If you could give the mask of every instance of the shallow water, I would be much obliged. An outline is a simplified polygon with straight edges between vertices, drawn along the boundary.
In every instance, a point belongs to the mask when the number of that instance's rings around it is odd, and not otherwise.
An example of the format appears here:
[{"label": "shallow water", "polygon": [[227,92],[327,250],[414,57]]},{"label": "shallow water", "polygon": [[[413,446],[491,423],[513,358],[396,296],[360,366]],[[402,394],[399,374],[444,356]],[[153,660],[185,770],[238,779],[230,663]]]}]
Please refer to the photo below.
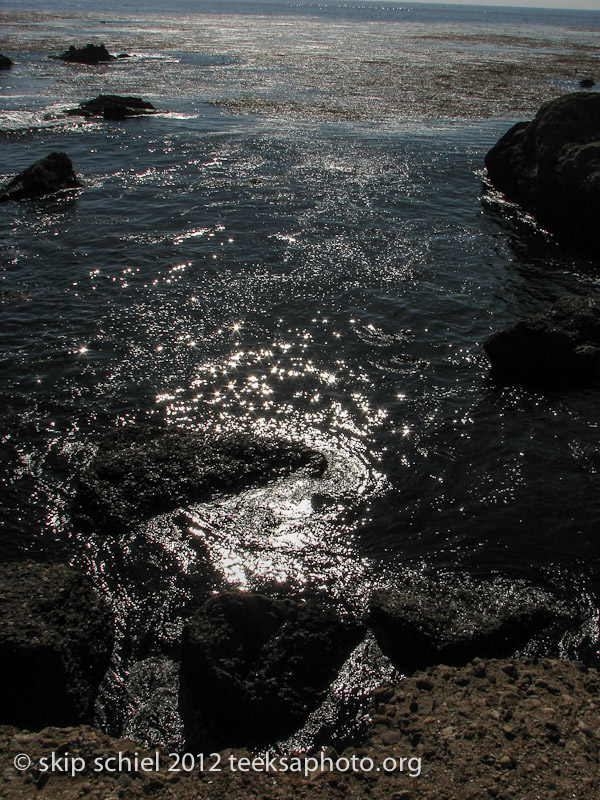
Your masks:
[{"label": "shallow water", "polygon": [[[515,119],[530,118],[543,100],[572,89],[598,63],[598,14],[508,12],[424,10],[400,20],[398,8],[256,8],[221,14],[170,14],[128,5],[88,15],[67,4],[33,12],[31,3],[3,12],[0,46],[17,64],[1,77],[2,180],[52,150],[68,151],[86,186],[74,197],[0,206],[2,318],[2,556],[64,556],[88,570],[113,600],[120,620],[115,672],[99,714],[115,730],[139,731],[121,700],[129,675],[142,660],[175,697],[172,662],[182,621],[205,592],[225,584],[254,589],[286,584],[301,592],[319,588],[359,611],[373,586],[398,582],[407,571],[459,573],[530,580],[568,599],[587,619],[578,637],[548,644],[567,656],[595,648],[598,597],[598,411],[594,390],[540,393],[491,385],[482,345],[493,330],[544,307],[565,293],[583,294],[598,286],[597,266],[557,246],[534,222],[485,189],[482,156]],[[243,430],[305,441],[328,455],[329,469],[322,479],[295,477],[165,515],[127,537],[83,536],[70,523],[69,510],[80,474],[104,430],[147,419],[197,430]],[[116,124],[60,116],[64,109],[106,91],[145,96],[161,113]],[[133,57],[95,68],[64,64],[46,56],[87,40],[105,41],[112,53],[127,51]]]}]

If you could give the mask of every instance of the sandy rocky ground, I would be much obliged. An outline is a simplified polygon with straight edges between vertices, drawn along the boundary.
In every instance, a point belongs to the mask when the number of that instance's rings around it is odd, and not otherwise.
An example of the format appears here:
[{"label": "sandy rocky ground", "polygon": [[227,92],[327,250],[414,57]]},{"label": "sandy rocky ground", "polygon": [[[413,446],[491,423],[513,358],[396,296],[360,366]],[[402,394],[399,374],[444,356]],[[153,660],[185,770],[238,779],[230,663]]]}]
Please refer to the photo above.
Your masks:
[{"label": "sandy rocky ground", "polygon": [[[322,757],[355,759],[356,771],[318,768],[307,775],[276,770],[243,772],[227,768],[231,756],[238,767],[238,759],[253,756],[240,750],[221,752],[222,772],[209,772],[216,759],[206,760],[204,772],[169,771],[175,762],[161,752],[159,771],[93,772],[96,758],[103,760],[122,751],[123,755],[154,758],[155,751],[147,752],[133,742],[115,740],[90,727],[51,728],[31,733],[4,726],[0,730],[0,798],[98,799],[141,798],[256,800],[306,798],[367,798],[393,800],[457,800],[493,798],[500,800],[596,800],[600,795],[600,676],[597,671],[577,663],[546,659],[518,659],[510,661],[476,660],[459,669],[442,665],[417,673],[393,686],[382,686],[373,692],[372,723],[362,745],[339,754],[330,748]],[[36,763],[53,753],[86,760],[87,768],[77,776],[41,770],[35,766],[20,772],[12,764],[18,753],[25,753]],[[385,770],[395,763],[404,769]]]}]

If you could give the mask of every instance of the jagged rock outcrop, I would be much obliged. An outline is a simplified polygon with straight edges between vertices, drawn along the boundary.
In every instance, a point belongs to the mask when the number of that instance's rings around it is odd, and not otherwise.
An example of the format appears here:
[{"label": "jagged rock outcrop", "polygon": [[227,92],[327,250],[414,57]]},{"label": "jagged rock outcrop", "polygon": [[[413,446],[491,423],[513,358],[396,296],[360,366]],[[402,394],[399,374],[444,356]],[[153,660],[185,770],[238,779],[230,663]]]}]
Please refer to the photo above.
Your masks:
[{"label": "jagged rock outcrop", "polygon": [[49,725],[71,725],[91,721],[94,701],[98,687],[108,667],[113,646],[114,624],[112,613],[106,602],[97,595],[88,577],[64,565],[26,562],[3,564],[0,568],[0,698],[0,722],[38,730]]},{"label": "jagged rock outcrop", "polygon": [[322,474],[328,464],[323,455],[304,445],[274,438],[270,439],[241,434],[211,436],[170,428],[146,425],[130,425],[105,435],[88,470],[82,475],[72,515],[77,524],[110,527],[117,530],[130,528],[138,522],[159,513],[177,508],[181,504],[209,500],[215,493],[237,491],[253,483],[265,482],[302,468],[314,475]]},{"label": "jagged rock outcrop", "polygon": [[78,48],[73,45],[69,46],[68,50],[59,55],[50,57],[72,63],[81,63],[91,65],[96,65],[99,63],[112,61],[117,58],[110,54],[104,44],[97,45],[92,43],[89,43],[84,46]]},{"label": "jagged rock outcrop", "polygon": [[33,199],[54,194],[66,190],[78,188],[83,185],[75,173],[71,159],[63,152],[54,152],[28,167],[0,188],[0,201]]},{"label": "jagged rock outcrop", "polygon": [[593,92],[575,92],[545,103],[532,121],[516,123],[485,156],[488,180],[510,200],[518,203],[544,226],[579,249],[589,252],[596,251],[600,243],[600,126],[600,94]]},{"label": "jagged rock outcrop", "polygon": [[557,387],[572,384],[593,383],[600,379],[600,294],[581,297],[566,297],[559,300],[546,311],[512,325],[493,334],[486,342],[484,346],[491,363],[491,375],[495,379],[502,382],[514,382],[532,386]]},{"label": "jagged rock outcrop", "polygon": [[122,120],[130,117],[153,113],[155,109],[153,104],[138,97],[113,95],[100,95],[95,98],[81,103],[77,108],[69,109],[66,113],[71,116],[81,116],[86,118],[99,117],[109,120]]},{"label": "jagged rock outcrop", "polygon": [[218,748],[226,746],[264,746],[290,734],[304,722],[310,711],[317,707],[346,657],[363,635],[362,625],[347,617],[341,617],[334,609],[317,599],[309,599],[303,602],[240,592],[227,592],[208,599],[184,627],[182,642],[182,700],[180,706],[186,727],[187,746],[191,748]]}]

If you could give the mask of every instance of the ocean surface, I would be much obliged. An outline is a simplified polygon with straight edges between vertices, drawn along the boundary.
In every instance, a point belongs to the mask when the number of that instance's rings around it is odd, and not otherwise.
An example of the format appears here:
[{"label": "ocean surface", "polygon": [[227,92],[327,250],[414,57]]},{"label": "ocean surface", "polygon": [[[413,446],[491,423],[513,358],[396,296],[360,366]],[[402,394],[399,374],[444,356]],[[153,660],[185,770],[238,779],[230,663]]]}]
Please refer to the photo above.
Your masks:
[{"label": "ocean surface", "polygon": [[[86,570],[112,601],[118,616],[117,654],[97,712],[106,728],[150,742],[179,743],[176,652],[181,626],[194,603],[216,588],[320,590],[359,612],[374,587],[393,586],[413,574],[502,579],[507,593],[524,580],[554,593],[579,614],[577,630],[533,649],[590,660],[597,651],[600,576],[599,413],[597,389],[538,392],[490,383],[483,343],[493,331],[546,307],[564,294],[582,294],[599,288],[599,265],[561,247],[531,219],[485,187],[484,154],[515,120],[530,119],[543,101],[578,89],[581,77],[599,77],[600,13],[376,2],[337,3],[14,0],[0,3],[0,50],[16,63],[0,76],[0,181],[52,151],[66,151],[85,185],[75,197],[0,205],[0,447],[1,478],[0,557],[64,559]],[[318,480],[299,476],[161,516],[128,536],[82,535],[69,520],[78,479],[105,432],[124,424],[153,421],[198,431],[244,431],[302,441],[326,453],[330,469]],[[123,122],[87,121],[62,112],[99,93],[134,94],[152,101],[160,113]],[[96,67],[67,64],[47,57],[90,40],[132,57]],[[349,667],[361,687],[378,680],[388,667],[361,651]]]}]

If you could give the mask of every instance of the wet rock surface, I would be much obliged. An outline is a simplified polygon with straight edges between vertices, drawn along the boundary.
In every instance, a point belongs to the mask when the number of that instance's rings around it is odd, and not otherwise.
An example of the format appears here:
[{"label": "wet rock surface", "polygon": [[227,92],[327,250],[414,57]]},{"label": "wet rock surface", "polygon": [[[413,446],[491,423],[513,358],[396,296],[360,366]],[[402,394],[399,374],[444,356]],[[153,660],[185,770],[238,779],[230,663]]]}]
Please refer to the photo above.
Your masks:
[{"label": "wet rock surface", "polygon": [[533,386],[556,387],[572,384],[590,384],[600,380],[600,294],[581,297],[564,297],[546,311],[510,326],[492,335],[485,343],[485,349],[491,363],[491,374],[494,379],[503,382],[515,382]]},{"label": "wet rock surface", "polygon": [[116,57],[110,54],[104,44],[97,45],[92,43],[89,43],[84,46],[78,48],[72,45],[64,52],[57,56],[52,56],[52,58],[68,62],[95,65],[99,63],[113,61]]},{"label": "wet rock surface", "polygon": [[87,577],[63,565],[27,562],[3,564],[0,568],[0,705],[0,721],[37,730],[48,725],[66,725],[90,721],[96,692],[108,666],[113,647],[114,625],[112,614],[105,601],[97,595]]},{"label": "wet rock surface", "polygon": [[[334,769],[321,769],[303,761],[308,774],[277,771],[277,761],[271,771],[229,769],[229,759],[253,758],[248,751],[227,749],[205,760],[204,770],[169,772],[174,762],[165,751],[145,751],[132,741],[113,739],[87,726],[64,729],[51,728],[32,734],[8,726],[0,727],[0,770],[4,777],[2,792],[7,800],[98,798],[156,797],[177,800],[210,800],[289,799],[466,800],[530,798],[596,800],[600,792],[600,778],[597,765],[600,754],[600,679],[596,671],[575,663],[548,659],[476,660],[461,668],[440,665],[391,686],[382,686],[373,692],[372,721],[365,740],[339,754],[330,748],[323,754],[333,759]],[[82,758],[87,766],[81,774],[42,774],[35,768],[20,772],[12,764],[16,753],[27,753],[35,763],[55,752]],[[131,770],[93,771],[94,759],[118,758],[119,753],[131,759]],[[355,758],[356,770],[338,771],[334,766],[338,757]],[[398,761],[404,757],[404,769],[385,770],[384,759]],[[156,762],[158,752],[158,770],[139,768],[142,756]],[[367,765],[370,758],[374,767],[369,771],[359,768]]]},{"label": "wet rock surface", "polygon": [[144,425],[130,425],[109,433],[104,437],[88,470],[82,475],[72,517],[78,525],[114,526],[124,529],[161,512],[171,510],[182,504],[209,500],[215,493],[238,491],[246,486],[280,477],[302,468],[312,475],[320,475],[326,468],[326,457],[304,445],[279,439],[264,439],[242,434],[207,436],[175,429]]},{"label": "wet rock surface", "polygon": [[100,95],[90,100],[83,102],[76,108],[70,109],[65,113],[71,116],[81,116],[86,118],[99,117],[109,120],[122,120],[130,117],[153,113],[155,109],[151,102],[138,97],[113,95]]},{"label": "wet rock surface", "polygon": [[128,669],[127,676],[123,682],[124,698],[120,730],[124,736],[143,743],[147,747],[158,745],[168,746],[170,750],[181,749],[181,735],[178,712],[179,665],[167,658],[158,656],[154,656],[135,663]]},{"label": "wet rock surface", "polygon": [[213,749],[227,746],[264,746],[294,732],[325,696],[326,691],[349,653],[362,637],[364,630],[357,621],[339,615],[334,609],[317,599],[309,599],[304,602],[236,592],[226,592],[209,599],[184,627],[182,643],[182,701],[180,706],[186,729],[186,739],[190,748]]},{"label": "wet rock surface", "polygon": [[0,309],[5,305],[15,305],[27,302],[30,300],[30,291],[25,289],[26,290],[0,290]]},{"label": "wet rock surface", "polygon": [[55,194],[66,190],[80,188],[82,184],[75,173],[71,159],[63,152],[53,152],[28,167],[0,188],[0,202],[11,200],[27,200]]},{"label": "wet rock surface", "polygon": [[488,657],[504,657],[513,653],[533,636],[552,626],[568,625],[571,619],[566,609],[543,590],[525,583],[505,582],[500,578],[482,582],[446,575],[438,579],[419,578],[407,579],[404,586],[391,590],[379,590],[370,600],[368,622],[382,650],[401,671],[408,672],[441,663],[461,665],[477,656]]},{"label": "wet rock surface", "polygon": [[533,121],[516,123],[485,156],[485,163],[489,181],[509,199],[520,204],[525,210],[533,214],[540,223],[579,249],[594,253],[600,243],[600,228],[597,223],[600,212],[600,94],[593,92],[576,92],[543,104]]}]

